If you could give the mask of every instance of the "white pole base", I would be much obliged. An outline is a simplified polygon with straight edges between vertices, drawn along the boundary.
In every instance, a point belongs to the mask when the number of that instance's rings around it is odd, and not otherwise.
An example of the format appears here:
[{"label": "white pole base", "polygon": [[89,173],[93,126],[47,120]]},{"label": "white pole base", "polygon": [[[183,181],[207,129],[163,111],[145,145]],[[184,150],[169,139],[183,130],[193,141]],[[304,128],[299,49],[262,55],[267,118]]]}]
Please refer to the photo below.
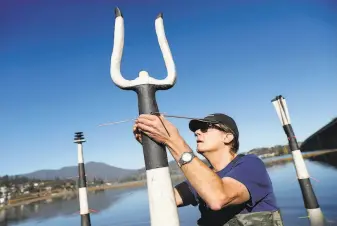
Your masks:
[{"label": "white pole base", "polygon": [[325,222],[323,214],[320,208],[315,208],[317,209],[307,209],[308,214],[311,225],[312,226],[324,226],[325,224]]},{"label": "white pole base", "polygon": [[146,171],[147,179],[147,183],[149,202],[150,214],[151,222],[151,226],[178,226],[180,225],[178,213],[172,183],[170,176],[169,168],[166,167],[148,170]]}]

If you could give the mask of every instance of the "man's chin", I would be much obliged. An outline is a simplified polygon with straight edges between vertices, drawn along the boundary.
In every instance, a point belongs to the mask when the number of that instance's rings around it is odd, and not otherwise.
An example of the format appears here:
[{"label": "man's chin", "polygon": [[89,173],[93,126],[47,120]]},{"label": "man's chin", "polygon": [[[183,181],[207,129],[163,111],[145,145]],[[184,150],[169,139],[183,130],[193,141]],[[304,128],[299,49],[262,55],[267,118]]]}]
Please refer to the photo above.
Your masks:
[{"label": "man's chin", "polygon": [[197,147],[197,151],[196,149],[197,153],[201,154],[205,152],[207,150],[199,149]]},{"label": "man's chin", "polygon": [[211,152],[212,152],[212,150],[203,148],[196,148],[196,152],[199,154],[203,155],[208,153]]}]

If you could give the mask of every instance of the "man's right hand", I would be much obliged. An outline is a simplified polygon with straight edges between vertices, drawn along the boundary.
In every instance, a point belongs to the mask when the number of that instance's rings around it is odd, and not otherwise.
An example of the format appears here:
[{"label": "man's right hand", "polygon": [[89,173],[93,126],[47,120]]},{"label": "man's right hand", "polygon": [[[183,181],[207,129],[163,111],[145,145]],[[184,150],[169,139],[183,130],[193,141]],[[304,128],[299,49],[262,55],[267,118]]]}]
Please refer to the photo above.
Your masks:
[{"label": "man's right hand", "polygon": [[136,125],[134,125],[133,128],[133,133],[136,140],[141,144],[142,144],[142,139],[140,130],[138,129]]}]

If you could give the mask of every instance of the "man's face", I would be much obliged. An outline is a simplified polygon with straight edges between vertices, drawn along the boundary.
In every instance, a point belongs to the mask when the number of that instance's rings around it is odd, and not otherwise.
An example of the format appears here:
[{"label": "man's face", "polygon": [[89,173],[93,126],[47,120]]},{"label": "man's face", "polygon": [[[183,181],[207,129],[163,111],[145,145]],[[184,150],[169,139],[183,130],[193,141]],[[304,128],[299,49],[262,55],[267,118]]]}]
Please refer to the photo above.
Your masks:
[{"label": "man's face", "polygon": [[203,154],[201,153],[216,151],[224,147],[226,139],[228,140],[228,134],[216,127],[219,125],[215,125],[215,129],[213,126],[207,127],[209,126],[204,126],[204,128],[196,130],[195,133],[197,145],[197,152]]}]

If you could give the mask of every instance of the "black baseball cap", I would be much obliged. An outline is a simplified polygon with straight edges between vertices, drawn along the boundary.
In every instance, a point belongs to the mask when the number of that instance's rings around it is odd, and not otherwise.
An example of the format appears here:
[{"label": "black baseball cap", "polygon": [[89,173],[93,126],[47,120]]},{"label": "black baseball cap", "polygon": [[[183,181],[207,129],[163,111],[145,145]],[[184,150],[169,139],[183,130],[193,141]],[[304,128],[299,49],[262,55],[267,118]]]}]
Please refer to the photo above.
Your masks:
[{"label": "black baseball cap", "polygon": [[193,132],[194,132],[199,129],[202,128],[205,123],[220,124],[222,124],[226,126],[230,129],[232,130],[234,137],[235,137],[237,141],[239,137],[239,131],[235,121],[233,118],[225,114],[219,113],[215,113],[209,115],[204,118],[200,119],[192,119],[189,124],[189,129]]}]

